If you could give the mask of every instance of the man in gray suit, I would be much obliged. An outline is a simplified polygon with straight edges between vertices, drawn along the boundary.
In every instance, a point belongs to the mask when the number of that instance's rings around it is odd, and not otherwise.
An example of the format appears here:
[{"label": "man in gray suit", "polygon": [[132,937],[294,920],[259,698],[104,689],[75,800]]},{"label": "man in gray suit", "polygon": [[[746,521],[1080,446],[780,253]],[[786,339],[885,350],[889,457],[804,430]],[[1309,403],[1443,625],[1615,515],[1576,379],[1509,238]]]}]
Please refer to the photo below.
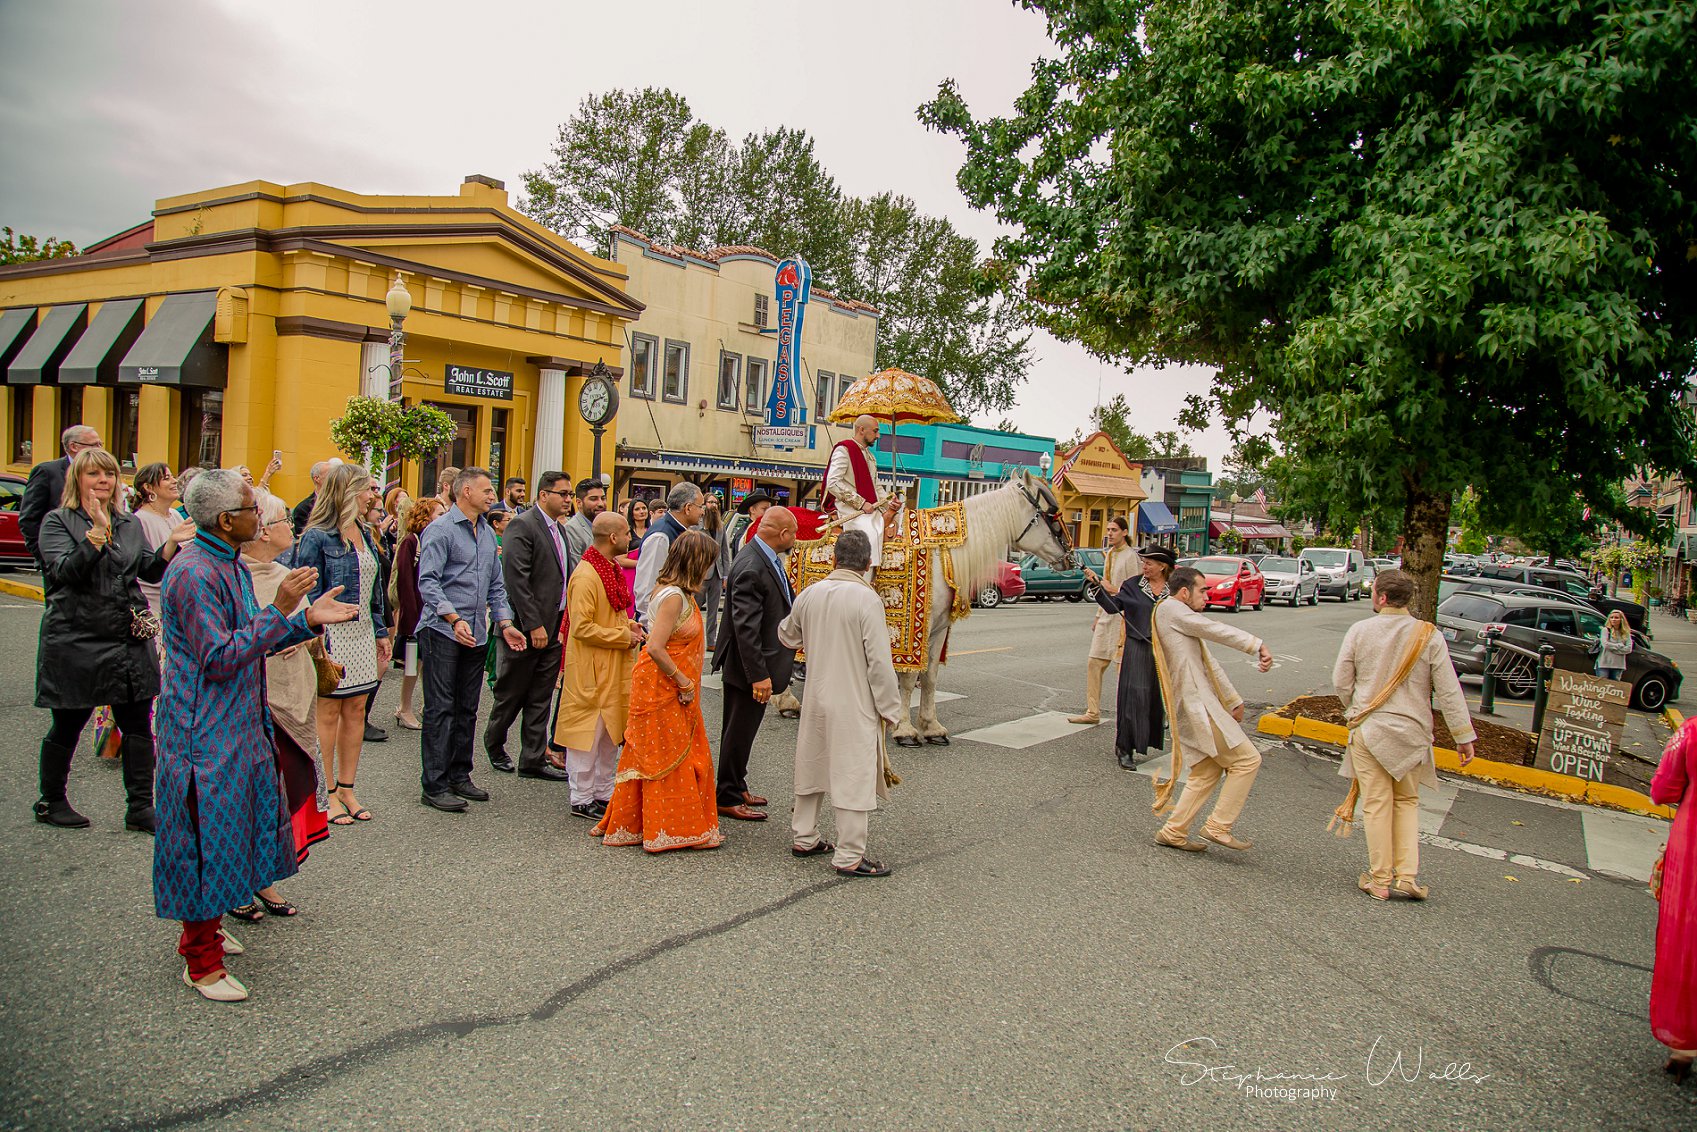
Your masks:
[{"label": "man in gray suit", "polygon": [[588,478],[578,482],[575,489],[576,513],[564,525],[568,546],[571,552],[571,562],[573,569],[593,541],[592,526],[594,518],[606,510],[606,487],[599,478]]}]

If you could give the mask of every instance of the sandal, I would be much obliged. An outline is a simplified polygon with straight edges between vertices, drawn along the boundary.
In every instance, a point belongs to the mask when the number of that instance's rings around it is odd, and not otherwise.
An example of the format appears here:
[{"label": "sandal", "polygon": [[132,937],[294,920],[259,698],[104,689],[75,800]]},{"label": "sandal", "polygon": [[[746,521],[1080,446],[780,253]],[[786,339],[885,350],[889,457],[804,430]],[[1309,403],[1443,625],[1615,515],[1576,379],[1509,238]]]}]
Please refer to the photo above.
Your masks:
[{"label": "sandal", "polygon": [[332,792],[329,797],[330,804],[343,807],[340,813],[331,811],[328,818],[328,824],[335,826],[349,826],[353,824],[353,818],[339,798]]},{"label": "sandal", "polygon": [[837,867],[835,871],[839,874],[848,877],[881,877],[890,875],[892,871],[890,867],[882,865],[867,858],[863,858],[854,867],[850,868]]},{"label": "sandal", "polygon": [[[354,809],[348,809],[346,802],[342,803],[350,821],[342,824],[349,824],[353,821],[367,822],[372,820],[372,814],[367,808],[360,806]],[[350,782],[346,783],[338,781],[336,784],[338,792],[342,790],[352,790],[355,784]]]},{"label": "sandal", "polygon": [[792,855],[798,858],[802,858],[829,853],[834,853],[835,847],[831,842],[822,839],[810,848],[804,848],[792,845]]},{"label": "sandal", "polygon": [[287,901],[273,901],[259,894],[255,894],[256,900],[263,905],[267,913],[279,917],[291,917],[298,914],[298,909]]},{"label": "sandal", "polygon": [[240,907],[231,909],[226,914],[242,921],[252,923],[261,921],[265,916],[265,912],[261,910],[256,900],[250,902]]}]

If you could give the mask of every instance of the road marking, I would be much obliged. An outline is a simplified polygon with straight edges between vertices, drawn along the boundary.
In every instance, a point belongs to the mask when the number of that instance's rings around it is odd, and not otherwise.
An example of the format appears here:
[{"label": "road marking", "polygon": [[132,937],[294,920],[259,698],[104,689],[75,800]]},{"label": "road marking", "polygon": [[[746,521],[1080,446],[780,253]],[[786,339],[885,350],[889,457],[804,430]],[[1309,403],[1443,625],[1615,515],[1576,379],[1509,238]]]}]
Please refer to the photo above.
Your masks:
[{"label": "road marking", "polygon": [[981,648],[979,649],[955,651],[950,653],[951,658],[955,657],[980,654],[1013,651],[1014,646],[1002,646],[1004,647]]},{"label": "road marking", "polygon": [[1446,820],[1459,791],[1455,785],[1440,780],[1439,785],[1433,790],[1420,790],[1419,823],[1420,833],[1436,835]]},{"label": "road marking", "polygon": [[721,673],[710,672],[703,673],[700,679],[700,687],[709,688],[722,691],[723,689]]},{"label": "road marking", "polygon": [[966,698],[964,694],[944,691],[937,691],[934,695],[934,699],[936,703],[942,703],[956,701]]},{"label": "road marking", "polygon": [[1648,881],[1656,855],[1669,836],[1670,828],[1667,823],[1640,816],[1588,809],[1581,814],[1589,867],[1594,871],[1635,881]]},{"label": "road marking", "polygon": [[967,732],[955,737],[1013,749],[1023,749],[1078,733],[1081,727],[1067,722],[1068,716],[1059,712],[1043,712],[1023,718]]},{"label": "road marking", "polygon": [[1569,877],[1585,879],[1586,874],[1562,864],[1523,854],[1512,854],[1505,850],[1463,842],[1424,832],[1420,836],[1420,841],[1435,847],[1459,851],[1483,858],[1502,861],[1515,865],[1542,870]]}]

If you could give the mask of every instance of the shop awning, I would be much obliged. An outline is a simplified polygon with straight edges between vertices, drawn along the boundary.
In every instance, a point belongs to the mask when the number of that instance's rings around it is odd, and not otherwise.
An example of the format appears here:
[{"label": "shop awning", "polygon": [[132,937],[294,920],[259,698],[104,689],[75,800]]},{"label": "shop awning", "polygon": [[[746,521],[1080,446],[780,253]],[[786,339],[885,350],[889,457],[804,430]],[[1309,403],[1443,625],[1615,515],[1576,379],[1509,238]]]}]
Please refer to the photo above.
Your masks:
[{"label": "shop awning", "polygon": [[0,379],[3,379],[5,369],[29,339],[35,323],[36,308],[15,308],[0,312]]},{"label": "shop awning", "polygon": [[1116,500],[1139,501],[1146,499],[1147,494],[1136,479],[1069,470],[1062,477],[1072,488],[1082,495]]},{"label": "shop awning", "polygon": [[1264,519],[1256,519],[1252,520],[1239,518],[1234,521],[1230,517],[1216,513],[1211,518],[1210,529],[1212,536],[1219,537],[1229,530],[1235,530],[1243,539],[1257,539],[1282,540],[1292,538],[1291,533],[1281,524]]},{"label": "shop awning", "polygon": [[60,384],[91,384],[116,385],[119,363],[143,331],[145,299],[126,299],[110,301],[103,304],[86,330],[59,367]]},{"label": "shop awning", "polygon": [[7,369],[7,382],[13,384],[54,384],[59,380],[59,367],[87,326],[87,304],[72,303],[52,307],[41,320],[40,324]]},{"label": "shop awning", "polygon": [[[721,475],[807,481],[823,481],[825,468],[821,465],[792,462],[743,459],[694,453],[620,450],[618,461],[626,467],[656,469],[696,475]],[[910,475],[895,475],[895,485],[902,488],[912,487],[917,478]],[[880,478],[891,479],[889,472],[879,472]]]},{"label": "shop awning", "polygon": [[1140,504],[1138,514],[1138,530],[1143,533],[1158,534],[1175,533],[1178,529],[1178,523],[1168,507],[1162,501],[1146,500]]},{"label": "shop awning", "polygon": [[166,298],[119,364],[119,382],[125,383],[160,384],[223,389],[227,380],[227,348],[213,342],[212,330],[216,306],[216,291],[170,295]]}]

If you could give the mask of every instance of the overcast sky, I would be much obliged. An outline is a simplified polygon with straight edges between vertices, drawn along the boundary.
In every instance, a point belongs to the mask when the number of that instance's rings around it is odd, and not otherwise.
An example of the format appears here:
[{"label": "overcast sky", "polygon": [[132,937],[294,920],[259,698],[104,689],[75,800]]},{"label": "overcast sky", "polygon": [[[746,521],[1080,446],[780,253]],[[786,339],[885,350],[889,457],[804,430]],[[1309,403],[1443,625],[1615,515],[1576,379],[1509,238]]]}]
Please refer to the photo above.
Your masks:
[{"label": "overcast sky", "polygon": [[[556,0],[256,3],[251,0],[0,0],[0,222],[22,232],[88,243],[145,220],[156,198],[250,180],[315,181],[361,192],[452,195],[466,173],[484,173],[506,181],[516,201],[523,171],[543,165],[555,131],[587,93],[667,85],[687,98],[697,116],[736,137],[785,124],[813,134],[821,160],[850,194],[899,191],[989,246],[996,224],[968,207],[953,183],[964,152],[956,139],[926,132],[914,114],[945,76],[958,79],[975,114],[1004,113],[1025,87],[1031,62],[1051,50],[1041,17],[998,0],[861,0],[852,4],[776,4],[734,0],[640,0],[598,5]],[[1011,416],[1023,431],[1065,439],[1085,424],[1091,407],[1123,391],[1135,408],[1134,427],[1146,432],[1172,427],[1186,393],[1206,391],[1209,373],[1199,369],[1126,372],[1040,333],[1032,373]],[[1217,468],[1230,443],[1218,424],[1190,442]]]}]

